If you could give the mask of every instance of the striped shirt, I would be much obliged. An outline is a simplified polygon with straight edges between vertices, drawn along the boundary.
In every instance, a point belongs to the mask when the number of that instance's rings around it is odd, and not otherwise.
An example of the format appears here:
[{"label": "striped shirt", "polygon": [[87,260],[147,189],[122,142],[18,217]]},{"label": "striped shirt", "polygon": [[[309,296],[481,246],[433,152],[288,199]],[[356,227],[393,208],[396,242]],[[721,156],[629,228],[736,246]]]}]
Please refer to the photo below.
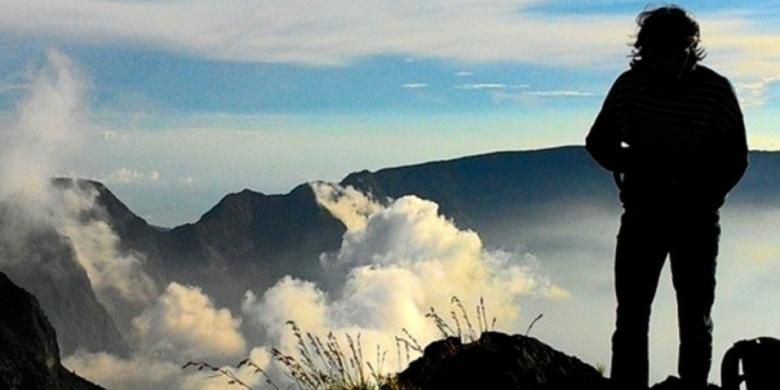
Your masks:
[{"label": "striped shirt", "polygon": [[744,124],[741,111],[732,87],[728,80],[705,66],[698,65],[678,79],[670,80],[655,78],[638,66],[621,74],[612,87],[586,139],[587,149],[597,162],[620,177],[621,199],[625,207],[660,208],[695,208],[718,209],[723,203],[726,195],[741,177],[747,166],[747,148]]}]

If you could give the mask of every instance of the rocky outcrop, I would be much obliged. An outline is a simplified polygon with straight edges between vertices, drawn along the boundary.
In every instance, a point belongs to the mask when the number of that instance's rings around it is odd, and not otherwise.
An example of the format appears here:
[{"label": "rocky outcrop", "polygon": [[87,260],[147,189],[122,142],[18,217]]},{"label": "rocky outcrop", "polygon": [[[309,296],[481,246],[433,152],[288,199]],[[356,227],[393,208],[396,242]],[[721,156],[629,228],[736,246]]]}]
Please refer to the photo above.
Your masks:
[{"label": "rocky outcrop", "polygon": [[398,381],[405,388],[412,388],[426,390],[490,389],[501,390],[519,389],[526,390],[556,390],[579,389],[598,390],[607,388],[607,380],[596,369],[574,357],[566,355],[533,338],[520,335],[509,335],[497,332],[484,332],[477,341],[465,344],[453,337],[437,341],[425,348],[423,356],[410,364],[408,368],[399,374]]},{"label": "rocky outcrop", "polygon": [[54,390],[63,389],[86,390],[96,390],[102,388],[85,380],[64,368],[61,364],[55,331],[44,314],[36,298],[13,283],[4,273],[0,273],[0,388],[12,390],[19,389],[43,389]]}]

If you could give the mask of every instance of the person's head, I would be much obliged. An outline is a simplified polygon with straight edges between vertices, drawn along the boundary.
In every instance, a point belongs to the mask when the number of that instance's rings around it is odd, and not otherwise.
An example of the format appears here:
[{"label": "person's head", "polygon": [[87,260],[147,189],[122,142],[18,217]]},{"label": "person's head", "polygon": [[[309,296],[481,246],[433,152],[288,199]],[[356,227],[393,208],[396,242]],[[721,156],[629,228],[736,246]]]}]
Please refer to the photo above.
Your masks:
[{"label": "person's head", "polygon": [[639,28],[631,55],[632,59],[631,67],[641,66],[661,76],[678,77],[686,71],[693,68],[697,62],[705,57],[705,51],[700,46],[700,32],[698,23],[683,9],[674,5],[670,5],[644,11],[637,16],[637,23]]}]

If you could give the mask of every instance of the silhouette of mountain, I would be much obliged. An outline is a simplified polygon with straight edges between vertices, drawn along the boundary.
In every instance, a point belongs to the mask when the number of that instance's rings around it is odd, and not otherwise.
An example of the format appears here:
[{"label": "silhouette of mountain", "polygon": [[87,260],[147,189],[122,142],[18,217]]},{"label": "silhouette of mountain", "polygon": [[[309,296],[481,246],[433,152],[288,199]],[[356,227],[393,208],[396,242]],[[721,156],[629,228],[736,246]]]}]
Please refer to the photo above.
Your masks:
[{"label": "silhouette of mountain", "polygon": [[49,389],[96,390],[101,388],[72,373],[61,365],[58,344],[55,330],[49,322],[35,297],[14,284],[5,273],[0,272],[0,295],[3,299],[0,305],[0,389]]},{"label": "silhouette of mountain", "polygon": [[286,274],[291,274],[317,280],[318,254],[338,249],[345,227],[317,204],[314,193],[309,185],[301,185],[284,195],[269,195],[247,190],[225,196],[219,203],[206,213],[195,224],[188,224],[160,233],[159,243],[164,271],[169,278],[183,280],[201,286],[222,304],[235,304],[247,289],[255,289],[267,287]]},{"label": "silhouette of mountain", "polygon": [[397,198],[410,193],[437,202],[442,213],[452,218],[462,227],[474,229],[489,237],[491,231],[516,223],[518,215],[521,219],[540,219],[543,212],[558,205],[576,204],[585,201],[589,203],[606,207],[615,207],[617,194],[611,179],[588,155],[584,148],[573,146],[525,152],[500,152],[435,162],[384,169],[375,172],[363,171],[349,175],[340,183],[373,194],[376,199]]}]

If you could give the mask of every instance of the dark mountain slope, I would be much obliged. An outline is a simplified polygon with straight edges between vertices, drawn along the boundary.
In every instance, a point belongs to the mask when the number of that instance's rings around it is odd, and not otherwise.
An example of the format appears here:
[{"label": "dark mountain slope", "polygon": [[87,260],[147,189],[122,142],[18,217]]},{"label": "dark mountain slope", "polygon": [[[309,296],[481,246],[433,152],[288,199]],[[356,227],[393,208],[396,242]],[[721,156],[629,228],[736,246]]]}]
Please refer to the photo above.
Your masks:
[{"label": "dark mountain slope", "polygon": [[171,278],[179,278],[202,286],[223,304],[236,304],[247,289],[263,289],[286,274],[290,274],[314,280],[319,280],[318,258],[320,253],[338,249],[345,226],[317,204],[314,194],[309,185],[304,183],[285,195],[266,195],[248,190],[226,196],[194,224],[183,225],[164,233],[160,241],[160,248],[167,275]]},{"label": "dark mountain slope", "polygon": [[541,219],[549,209],[561,213],[560,205],[566,206],[582,202],[612,208],[616,207],[617,195],[611,177],[593,162],[583,147],[562,147],[551,149],[523,152],[501,152],[436,162],[385,169],[374,172],[364,171],[348,175],[340,184],[350,185],[364,192],[371,192],[378,200],[387,197],[395,198],[408,194],[412,194],[438,202],[442,213],[452,218],[462,227],[468,227],[484,233],[497,228],[502,229],[518,220]]},{"label": "dark mountain slope", "polygon": [[[610,174],[595,163],[582,146],[571,146],[524,152],[501,152],[443,161],[383,169],[375,172],[363,171],[348,175],[341,183],[373,194],[376,199],[395,198],[411,193],[437,202],[442,213],[454,219],[460,226],[477,230],[490,245],[502,246],[519,232],[527,232],[525,225],[535,225],[540,221],[575,219],[580,217],[580,205],[604,209],[616,214],[621,210],[616,188]],[[727,207],[780,205],[780,152],[752,152],[750,156],[751,164],[745,176],[727,201]]]},{"label": "dark mountain slope", "polygon": [[61,365],[55,330],[49,323],[35,297],[14,284],[4,273],[0,272],[0,389],[51,389],[96,390],[101,388],[81,378],[69,371]]}]

